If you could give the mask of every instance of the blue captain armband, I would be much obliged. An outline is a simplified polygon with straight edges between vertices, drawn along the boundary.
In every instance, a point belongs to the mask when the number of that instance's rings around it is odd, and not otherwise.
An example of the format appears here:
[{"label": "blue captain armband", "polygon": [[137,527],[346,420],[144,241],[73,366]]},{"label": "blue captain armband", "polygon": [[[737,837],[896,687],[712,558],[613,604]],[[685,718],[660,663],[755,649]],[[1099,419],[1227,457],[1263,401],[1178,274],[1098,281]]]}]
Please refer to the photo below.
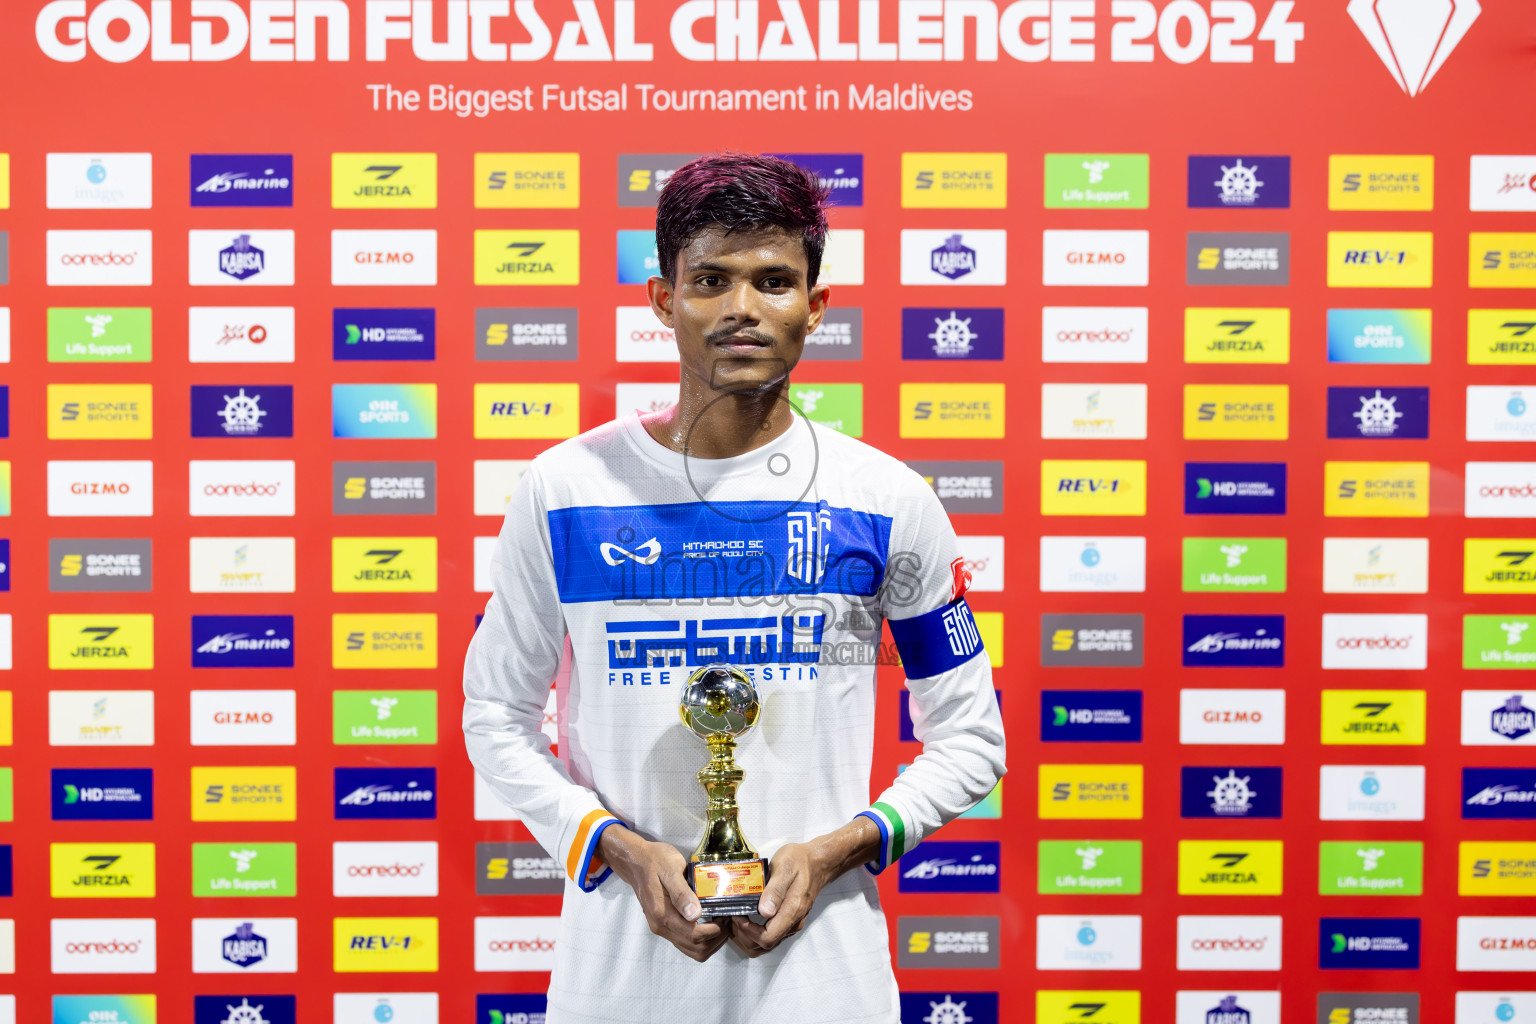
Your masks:
[{"label": "blue captain armband", "polygon": [[972,613],[963,597],[925,614],[905,619],[888,621],[908,678],[917,679],[932,677],[960,666],[983,651],[983,645]]}]

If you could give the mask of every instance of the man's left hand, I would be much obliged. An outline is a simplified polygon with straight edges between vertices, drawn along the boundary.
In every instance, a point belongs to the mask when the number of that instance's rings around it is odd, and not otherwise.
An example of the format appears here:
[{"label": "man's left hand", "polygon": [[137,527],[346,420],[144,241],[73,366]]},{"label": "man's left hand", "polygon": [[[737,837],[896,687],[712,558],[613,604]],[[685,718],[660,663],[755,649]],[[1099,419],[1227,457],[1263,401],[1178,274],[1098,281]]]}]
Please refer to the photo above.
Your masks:
[{"label": "man's left hand", "polygon": [[867,817],[860,816],[836,831],[807,842],[784,845],[771,859],[768,882],[759,902],[759,914],[768,922],[762,926],[745,916],[731,918],[732,941],[749,957],[759,956],[774,949],[787,937],[802,930],[819,894],[825,886],[851,868],[876,858],[879,852],[879,831]]}]

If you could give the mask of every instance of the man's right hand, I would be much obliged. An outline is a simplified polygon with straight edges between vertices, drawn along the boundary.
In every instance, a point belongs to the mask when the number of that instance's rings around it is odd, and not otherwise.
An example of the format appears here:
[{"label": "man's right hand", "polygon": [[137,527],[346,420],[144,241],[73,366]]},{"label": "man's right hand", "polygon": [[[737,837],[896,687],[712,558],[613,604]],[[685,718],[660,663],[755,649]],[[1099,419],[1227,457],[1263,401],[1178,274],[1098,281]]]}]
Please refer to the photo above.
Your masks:
[{"label": "man's right hand", "polygon": [[604,829],[598,844],[598,855],[635,893],[652,932],[668,940],[685,955],[699,962],[705,962],[729,940],[729,927],[716,923],[698,923],[702,908],[685,878],[686,860],[676,848],[668,844],[647,841],[624,826],[615,825]]}]

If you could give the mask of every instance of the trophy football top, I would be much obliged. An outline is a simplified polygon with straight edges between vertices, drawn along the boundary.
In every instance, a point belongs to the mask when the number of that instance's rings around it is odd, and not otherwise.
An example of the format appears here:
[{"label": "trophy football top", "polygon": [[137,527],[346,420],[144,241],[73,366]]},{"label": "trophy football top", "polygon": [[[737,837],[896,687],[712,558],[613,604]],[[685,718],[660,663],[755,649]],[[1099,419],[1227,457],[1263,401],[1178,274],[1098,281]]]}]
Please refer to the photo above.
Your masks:
[{"label": "trophy football top", "polygon": [[685,685],[679,707],[682,722],[697,735],[707,740],[716,737],[738,738],[751,729],[760,714],[760,703],[754,684],[741,670],[727,665],[711,665],[695,670]]}]

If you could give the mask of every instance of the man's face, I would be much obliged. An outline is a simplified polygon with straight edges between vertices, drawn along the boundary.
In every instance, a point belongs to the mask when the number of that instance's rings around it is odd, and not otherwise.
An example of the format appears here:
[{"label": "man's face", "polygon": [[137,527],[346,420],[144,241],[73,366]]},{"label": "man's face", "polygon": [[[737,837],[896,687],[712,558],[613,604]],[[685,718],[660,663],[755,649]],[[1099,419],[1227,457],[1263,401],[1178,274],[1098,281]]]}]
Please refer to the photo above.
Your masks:
[{"label": "man's face", "polygon": [[829,289],[826,285],[809,286],[806,254],[801,237],[779,228],[732,232],[713,227],[697,235],[678,255],[675,284],[654,276],[648,284],[653,310],[675,332],[683,373],[714,390],[754,390],[785,379],[801,357],[805,337],[817,328],[825,311]]}]

